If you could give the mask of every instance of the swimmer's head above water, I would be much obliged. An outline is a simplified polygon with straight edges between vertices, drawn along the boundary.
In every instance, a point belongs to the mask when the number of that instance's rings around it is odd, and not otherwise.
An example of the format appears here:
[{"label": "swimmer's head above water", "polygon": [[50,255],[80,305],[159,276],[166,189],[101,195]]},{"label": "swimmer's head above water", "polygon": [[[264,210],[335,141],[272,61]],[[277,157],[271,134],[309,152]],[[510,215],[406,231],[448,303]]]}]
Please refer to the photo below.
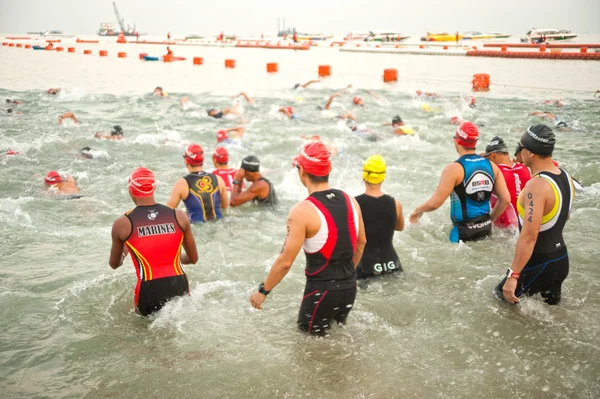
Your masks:
[{"label": "swimmer's head above water", "polygon": [[124,134],[122,127],[118,125],[114,125],[116,126],[113,126],[113,130],[111,132],[111,136],[123,136]]},{"label": "swimmer's head above water", "polygon": [[403,125],[404,123],[402,118],[398,115],[397,115],[393,117],[392,122],[392,126]]},{"label": "swimmer's head above water", "polygon": [[90,147],[86,146],[80,150],[78,154],[83,157],[89,159],[93,159],[93,156],[91,152],[92,150]]},{"label": "swimmer's head above water", "polygon": [[224,147],[217,147],[213,154],[213,161],[215,165],[215,166],[220,165],[227,165],[229,160],[229,155],[228,150]]},{"label": "swimmer's head above water", "polygon": [[545,157],[551,156],[553,152],[556,141],[554,133],[549,126],[542,124],[537,124],[529,127],[522,135],[519,142],[519,147],[527,150],[533,154]]},{"label": "swimmer's head above water", "polygon": [[378,184],[382,183],[385,179],[386,175],[386,163],[384,158],[380,155],[373,155],[364,162],[363,168],[363,172],[362,176],[364,181],[369,184]]},{"label": "swimmer's head above water", "polygon": [[131,198],[137,198],[152,197],[156,189],[156,181],[153,172],[148,169],[143,167],[139,167],[132,172],[128,179],[128,188]]},{"label": "swimmer's head above water", "polygon": [[164,96],[164,93],[162,87],[156,87],[153,92],[154,96]]},{"label": "swimmer's head above water", "polygon": [[49,171],[44,180],[45,184],[49,186],[55,185],[61,183],[63,180],[61,175],[56,171]]},{"label": "swimmer's head above water", "polygon": [[359,96],[355,96],[353,99],[353,103],[358,106],[364,105],[364,100]]},{"label": "swimmer's head above water", "polygon": [[455,133],[454,140],[455,144],[469,150],[474,150],[478,141],[479,131],[476,125],[471,122],[465,121],[460,124],[457,128]]},{"label": "swimmer's head above water", "polygon": [[195,144],[190,144],[186,149],[183,157],[185,161],[186,165],[192,166],[193,167],[198,166],[202,166],[204,161],[204,151],[201,145]]}]

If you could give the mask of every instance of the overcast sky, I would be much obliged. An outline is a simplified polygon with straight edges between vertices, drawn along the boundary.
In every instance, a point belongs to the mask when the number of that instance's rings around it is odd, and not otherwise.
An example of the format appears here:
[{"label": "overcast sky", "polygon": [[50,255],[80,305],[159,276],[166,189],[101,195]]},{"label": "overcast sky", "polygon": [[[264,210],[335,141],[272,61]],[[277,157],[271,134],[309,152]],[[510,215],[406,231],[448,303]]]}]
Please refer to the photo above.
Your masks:
[{"label": "overcast sky", "polygon": [[[521,35],[532,27],[546,28],[569,29],[577,33],[600,33],[600,0],[546,0],[542,1],[518,0],[375,0],[368,1],[352,0],[301,0],[297,1],[273,0],[117,0],[117,6],[127,25],[135,23],[140,32],[163,35],[168,31],[177,36],[183,36],[188,33],[215,34],[222,30],[240,35],[261,34],[272,35],[276,33],[278,17],[285,17],[287,26],[295,26],[300,32],[344,34],[349,31],[362,31],[391,29],[415,35],[423,35],[426,30],[451,31],[461,30],[500,31]],[[0,0],[0,33],[22,33],[28,31],[61,30],[67,33],[94,34],[101,22],[116,22],[111,0]]]}]

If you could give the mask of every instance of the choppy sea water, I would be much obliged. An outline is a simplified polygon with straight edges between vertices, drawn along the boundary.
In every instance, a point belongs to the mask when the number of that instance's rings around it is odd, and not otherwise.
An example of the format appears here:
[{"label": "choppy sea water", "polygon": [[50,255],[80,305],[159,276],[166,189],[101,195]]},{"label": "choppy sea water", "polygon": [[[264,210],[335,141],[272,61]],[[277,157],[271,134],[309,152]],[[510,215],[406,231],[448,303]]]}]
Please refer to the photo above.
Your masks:
[{"label": "choppy sea water", "polygon": [[[600,102],[588,94],[600,88],[597,63],[587,62],[342,54],[330,49],[313,49],[305,54],[284,51],[199,48],[178,50],[186,56],[205,55],[206,65],[146,63],[133,59],[139,48],[127,44],[128,60],[0,47],[0,84],[0,98],[22,99],[25,103],[13,108],[24,115],[0,114],[0,150],[14,149],[21,154],[0,159],[0,294],[2,298],[0,334],[0,386],[4,397],[273,397],[501,397],[510,396],[593,398],[600,392],[599,329],[600,273],[597,268],[600,179],[597,136],[600,129]],[[330,338],[318,339],[301,335],[294,326],[304,283],[302,254],[260,312],[252,310],[247,298],[265,276],[285,237],[285,216],[291,206],[307,196],[290,162],[304,143],[300,135],[319,135],[337,147],[331,184],[355,195],[361,193],[361,162],[376,152],[386,157],[389,172],[383,189],[401,201],[406,215],[434,191],[443,166],[455,159],[449,118],[457,114],[481,126],[481,148],[497,134],[513,148],[525,127],[541,121],[526,114],[535,110],[550,110],[575,128],[572,133],[559,132],[555,158],[587,187],[577,195],[565,236],[572,264],[559,308],[529,298],[516,307],[498,302],[491,293],[511,260],[516,240],[515,232],[497,232],[490,241],[453,245],[446,240],[450,228],[448,204],[395,236],[395,244],[406,274],[398,277],[378,279],[361,288],[347,327],[333,329]],[[204,108],[231,106],[240,89],[256,97],[256,106],[239,101],[248,130],[241,142],[230,147],[232,165],[251,153],[262,159],[264,174],[273,180],[282,205],[273,212],[248,206],[231,210],[222,222],[193,228],[200,254],[199,264],[187,267],[192,296],[175,300],[148,320],[130,313],[135,276],[129,259],[115,272],[108,265],[111,223],[132,205],[125,188],[129,171],[142,165],[154,170],[159,181],[157,200],[165,202],[173,183],[186,172],[180,155],[188,142],[202,143],[208,155],[214,150],[216,130],[237,125],[237,121],[206,118]],[[43,175],[52,168],[75,176],[85,199],[59,202],[43,194]],[[482,71],[507,84],[477,95],[477,109],[466,107],[471,75]],[[358,136],[333,118],[348,108],[356,111],[359,122],[380,136],[377,142]],[[334,77],[301,93],[291,89],[292,84],[313,78],[320,63],[331,63]],[[399,138],[380,125],[399,113],[418,135]],[[94,132],[108,132],[115,123],[124,127],[125,141],[97,141]],[[329,95],[351,83],[356,91],[341,95],[329,113],[318,111]],[[392,87],[380,83],[381,69],[397,66],[401,81]],[[72,110],[83,124],[57,126],[58,114]],[[282,105],[293,105],[301,120],[283,120],[275,110]],[[441,99],[419,99],[413,95],[415,88],[442,93]],[[94,148],[94,160],[80,160],[75,153],[85,145]],[[263,64],[279,61],[281,73],[268,77]],[[186,94],[200,109],[182,109],[177,100]],[[172,96],[158,99],[148,93],[159,84]],[[357,93],[365,98],[367,107],[355,110],[350,102]],[[52,98],[41,91],[58,85],[66,91]],[[224,57],[238,60],[236,70],[223,70]],[[545,98],[565,100],[562,109],[543,104]],[[162,47],[143,47],[138,51],[160,53]],[[374,99],[364,89],[373,89],[382,98]],[[434,111],[423,111],[425,101]],[[121,49],[111,44],[111,54]]]}]

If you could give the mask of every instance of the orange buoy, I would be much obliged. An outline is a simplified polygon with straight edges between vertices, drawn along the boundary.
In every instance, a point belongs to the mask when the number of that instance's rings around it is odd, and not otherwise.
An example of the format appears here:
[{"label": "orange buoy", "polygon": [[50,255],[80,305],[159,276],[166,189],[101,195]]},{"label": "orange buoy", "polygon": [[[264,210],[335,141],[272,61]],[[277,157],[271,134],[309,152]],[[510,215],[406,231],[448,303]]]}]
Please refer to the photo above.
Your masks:
[{"label": "orange buoy", "polygon": [[148,56],[148,53],[140,53],[139,55],[139,59],[142,60],[144,60],[144,56]]},{"label": "orange buoy", "polygon": [[502,52],[506,52],[507,51],[507,47],[506,46],[502,46],[501,49]]},{"label": "orange buoy", "polygon": [[172,55],[166,55],[164,56],[163,57],[163,62],[173,62],[174,60],[174,56]]},{"label": "orange buoy", "polygon": [[13,43],[9,43],[9,47],[13,47],[16,45]]},{"label": "orange buoy", "polygon": [[419,49],[424,49],[425,47],[425,46],[421,44],[420,46],[419,44]]},{"label": "orange buoy", "polygon": [[226,59],[225,62],[225,67],[227,68],[231,68],[231,69],[235,68],[236,64],[235,60],[233,59]]},{"label": "orange buoy", "polygon": [[118,36],[117,43],[127,43],[127,41],[126,40],[123,32],[120,32]]},{"label": "orange buoy", "polygon": [[585,47],[581,47],[583,48],[580,48],[580,52],[583,53],[587,53],[588,51],[589,50]]},{"label": "orange buoy", "polygon": [[105,57],[108,56],[108,52],[105,50],[100,50],[99,52],[99,56],[101,57]]},{"label": "orange buoy", "polygon": [[396,82],[398,79],[398,73],[396,69],[385,69],[383,75],[383,80],[385,83]]},{"label": "orange buoy", "polygon": [[329,65],[320,65],[318,68],[318,76],[321,77],[327,77],[331,76],[331,66]]},{"label": "orange buoy", "polygon": [[360,44],[356,44],[356,47],[360,47]]},{"label": "orange buoy", "polygon": [[278,72],[278,64],[276,63],[268,63],[267,62],[266,67],[268,73],[273,73]]},{"label": "orange buoy", "polygon": [[64,48],[62,47],[56,47],[56,51],[59,52],[65,51],[64,50]]},{"label": "orange buoy", "polygon": [[75,53],[75,48],[71,47],[69,47],[68,50],[69,53]]},{"label": "orange buoy", "polygon": [[380,45],[376,45],[375,48],[380,48],[381,46]]},{"label": "orange buoy", "polygon": [[118,58],[126,58],[127,56],[125,52],[119,52],[118,54]]},{"label": "orange buoy", "polygon": [[546,45],[543,45],[539,47],[539,51],[542,52],[546,52],[546,47],[547,49]]},{"label": "orange buoy", "polygon": [[2,42],[2,46],[8,46],[8,43],[6,42]]},{"label": "orange buoy", "polygon": [[194,57],[193,60],[193,65],[202,65],[203,63],[203,58],[201,57]]},{"label": "orange buoy", "polygon": [[84,50],[84,55],[91,55],[92,53],[92,51],[90,50]]},{"label": "orange buoy", "polygon": [[19,44],[16,44],[17,49],[18,48],[22,48],[23,45],[21,43],[17,43]]},{"label": "orange buoy", "polygon": [[446,44],[443,48],[443,50],[448,50],[449,48]]},{"label": "orange buoy", "polygon": [[489,74],[476,74],[473,76],[472,83],[472,87],[473,91],[477,92],[482,91],[489,91],[490,82],[490,78]]},{"label": "orange buoy", "polygon": [[397,44],[396,43],[395,48],[400,48],[400,46],[401,45]]},{"label": "orange buoy", "polygon": [[25,47],[26,49],[30,49],[32,46],[30,44],[26,44]]}]

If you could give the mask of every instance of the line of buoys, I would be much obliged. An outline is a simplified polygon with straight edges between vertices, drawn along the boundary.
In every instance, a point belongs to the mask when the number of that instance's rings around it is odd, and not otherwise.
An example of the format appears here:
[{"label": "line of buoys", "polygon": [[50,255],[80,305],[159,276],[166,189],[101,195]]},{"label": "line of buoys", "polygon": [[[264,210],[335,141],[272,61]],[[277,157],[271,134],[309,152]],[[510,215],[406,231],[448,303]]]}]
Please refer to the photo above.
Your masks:
[{"label": "line of buoys", "polygon": [[354,48],[340,48],[339,51],[342,52],[369,53],[397,54],[424,55],[432,55],[455,56],[465,56],[467,52],[466,50],[458,49],[445,50],[439,49],[421,49],[413,48],[415,49],[407,48],[364,48],[360,49]]},{"label": "line of buoys", "polygon": [[10,40],[31,40],[31,37],[5,37],[5,39]]},{"label": "line of buoys", "polygon": [[225,62],[225,68],[229,68],[231,69],[235,68],[236,64],[236,61],[233,59],[226,59]]},{"label": "line of buoys", "polygon": [[118,58],[125,58],[127,57],[126,52],[118,52]]},{"label": "line of buoys", "polygon": [[600,60],[600,53],[565,52],[537,52],[533,51],[511,52],[507,52],[488,50],[475,50],[467,52],[466,56],[492,57],[507,58],[515,58],[550,59],[559,60],[563,59],[574,60]]},{"label": "line of buoys", "polygon": [[488,74],[476,74],[473,76],[472,83],[472,90],[475,92],[489,91],[490,89],[490,75]]},{"label": "line of buoys", "polygon": [[99,40],[85,40],[78,38],[76,39],[76,43],[99,43]]},{"label": "line of buoys", "polygon": [[267,73],[274,73],[278,72],[278,64],[276,63],[267,63],[266,66]]},{"label": "line of buoys", "polygon": [[99,52],[99,56],[101,57],[105,57],[108,56],[108,52],[105,50],[100,50]]},{"label": "line of buoys", "polygon": [[92,53],[92,51],[90,50],[84,50],[84,55],[91,55]]},{"label": "line of buoys", "polygon": [[523,43],[515,43],[511,44],[503,43],[485,43],[483,47],[496,47],[519,48],[537,48],[542,46],[546,46],[548,48],[579,48],[583,47],[592,48],[600,48],[600,44],[591,44],[569,43],[547,43],[543,44]]},{"label": "line of buoys", "polygon": [[75,48],[73,47],[69,47],[68,50],[69,53],[75,53]]},{"label": "line of buoys", "polygon": [[383,75],[383,79],[384,83],[388,83],[395,82],[398,80],[398,71],[395,69],[385,69]]},{"label": "line of buoys", "polygon": [[201,65],[205,62],[204,61],[202,57],[194,57],[193,60],[193,65]]},{"label": "line of buoys", "polygon": [[331,76],[331,66],[329,65],[320,65],[318,68],[318,76],[321,77],[327,77]]}]

